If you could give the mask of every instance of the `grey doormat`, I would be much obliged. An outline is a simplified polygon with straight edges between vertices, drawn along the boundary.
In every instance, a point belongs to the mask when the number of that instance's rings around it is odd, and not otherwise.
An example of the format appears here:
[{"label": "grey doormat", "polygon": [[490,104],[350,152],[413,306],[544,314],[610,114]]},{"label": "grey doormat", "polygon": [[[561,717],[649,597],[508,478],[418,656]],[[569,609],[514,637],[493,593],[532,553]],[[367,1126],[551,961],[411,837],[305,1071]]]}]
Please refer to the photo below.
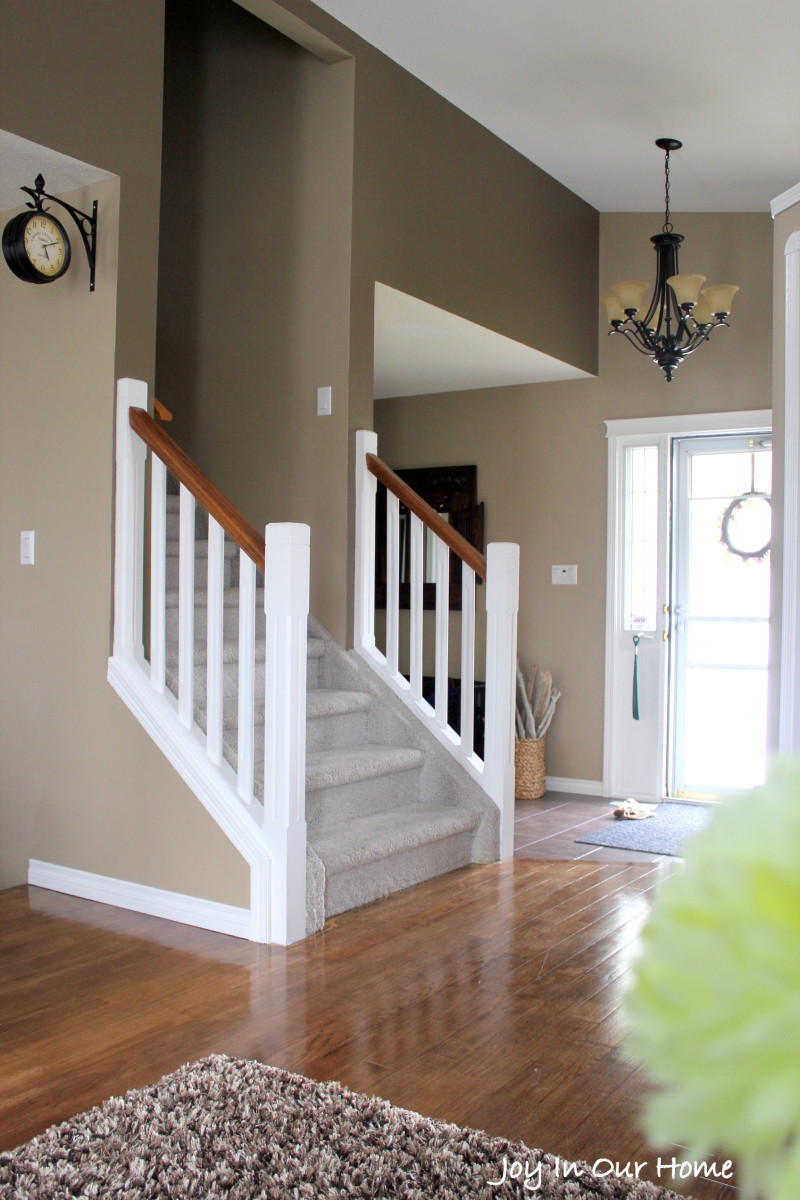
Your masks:
[{"label": "grey doormat", "polygon": [[609,817],[608,825],[599,830],[576,839],[580,843],[596,845],[662,855],[680,856],[686,841],[692,834],[704,827],[712,812],[712,806],[700,804],[685,804],[665,801],[657,805],[654,816],[640,820],[629,820]]},{"label": "grey doormat", "polygon": [[320,1083],[254,1062],[217,1055],[184,1066],[152,1087],[129,1092],[48,1131],[11,1153],[0,1154],[0,1197],[7,1200],[29,1197],[65,1200],[76,1197],[191,1200],[319,1200],[324,1197],[420,1200],[455,1200],[460,1197],[505,1198],[533,1195],[542,1200],[680,1200],[676,1194],[650,1182],[605,1173],[610,1161],[598,1159],[598,1171],[480,1132],[428,1119],[375,1098],[354,1093],[335,1083]]}]

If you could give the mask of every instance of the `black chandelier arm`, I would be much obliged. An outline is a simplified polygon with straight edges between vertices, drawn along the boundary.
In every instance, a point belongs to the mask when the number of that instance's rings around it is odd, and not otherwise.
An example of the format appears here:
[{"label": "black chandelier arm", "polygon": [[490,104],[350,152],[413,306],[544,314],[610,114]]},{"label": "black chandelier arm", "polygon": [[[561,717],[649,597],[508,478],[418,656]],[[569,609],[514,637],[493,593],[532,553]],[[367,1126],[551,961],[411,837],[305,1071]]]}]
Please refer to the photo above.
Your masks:
[{"label": "black chandelier arm", "polygon": [[[644,339],[638,328],[628,329],[618,326],[609,330],[609,336],[616,333],[620,334],[640,353],[651,358],[658,353],[658,345]],[[639,337],[642,337],[644,344],[639,341]]]},{"label": "black chandelier arm", "polygon": [[27,207],[42,212],[46,211],[42,201],[46,199],[59,205],[67,211],[73,219],[77,227],[84,245],[90,272],[89,290],[93,292],[95,288],[96,247],[98,202],[94,200],[91,215],[83,212],[69,203],[49,194],[44,191],[45,181],[40,173],[35,180],[34,188],[22,186],[21,189],[32,197],[33,203],[28,203]]}]

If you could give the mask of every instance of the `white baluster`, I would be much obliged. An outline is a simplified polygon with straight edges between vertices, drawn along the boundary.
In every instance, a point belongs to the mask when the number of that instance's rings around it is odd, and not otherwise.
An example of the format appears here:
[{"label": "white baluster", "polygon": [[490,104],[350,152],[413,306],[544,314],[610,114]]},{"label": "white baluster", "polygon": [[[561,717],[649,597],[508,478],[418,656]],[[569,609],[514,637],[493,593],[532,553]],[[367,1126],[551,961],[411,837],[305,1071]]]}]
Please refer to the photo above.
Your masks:
[{"label": "white baluster", "polygon": [[467,756],[472,755],[474,742],[474,671],[475,649],[475,572],[462,560],[461,654],[461,695],[460,734],[462,751]]},{"label": "white baluster", "polygon": [[122,657],[143,659],[142,620],[143,586],[144,482],[147,447],[129,426],[129,408],[134,407],[147,409],[147,385],[142,380],[120,379],[117,386],[116,429],[116,455],[115,556],[114,654]]},{"label": "white baluster", "polygon": [[371,431],[357,431],[355,456],[356,486],[355,573],[354,616],[356,646],[374,650],[375,644],[375,545],[377,480],[369,471],[366,464],[366,453],[377,454],[377,435]]},{"label": "white baluster", "polygon": [[254,711],[256,566],[246,553],[240,549],[239,554],[239,624],[238,725],[237,784],[239,797],[246,803],[251,803],[253,796],[254,774]]},{"label": "white baluster", "polygon": [[194,704],[193,700],[194,680],[195,547],[195,498],[182,483],[180,487],[179,596],[179,719],[186,728],[191,729],[193,725]]},{"label": "white baluster", "polygon": [[386,590],[386,650],[387,668],[392,675],[398,675],[399,633],[399,558],[400,552],[399,529],[399,499],[388,490],[386,496],[387,505],[386,554],[387,569]]},{"label": "white baluster", "polygon": [[222,763],[223,714],[223,660],[224,572],[225,565],[224,548],[224,531],[221,525],[209,514],[208,523],[207,637],[206,747],[209,758],[216,764]]},{"label": "white baluster", "polygon": [[309,526],[300,524],[268,524],[265,541],[265,582],[266,650],[264,827],[276,849],[270,864],[270,941],[286,945],[306,936],[306,859],[305,768],[307,628],[309,601]]},{"label": "white baluster", "polygon": [[411,695],[418,702],[422,696],[423,654],[423,595],[424,579],[423,572],[424,528],[420,519],[414,514],[410,513],[410,678]]},{"label": "white baluster", "polygon": [[165,607],[166,585],[166,495],[167,473],[166,467],[156,455],[151,455],[151,518],[150,551],[150,676],[152,688],[162,694],[165,690]]},{"label": "white baluster", "polygon": [[435,543],[436,614],[435,629],[435,710],[437,723],[444,729],[448,724],[448,684],[449,662],[449,547],[437,536]]},{"label": "white baluster", "polygon": [[513,853],[514,811],[514,722],[518,599],[519,595],[519,546],[511,543],[491,543],[487,549],[486,605],[487,613],[486,660],[486,699],[485,782],[486,790],[498,806],[501,817],[500,846],[501,858],[510,857]]}]

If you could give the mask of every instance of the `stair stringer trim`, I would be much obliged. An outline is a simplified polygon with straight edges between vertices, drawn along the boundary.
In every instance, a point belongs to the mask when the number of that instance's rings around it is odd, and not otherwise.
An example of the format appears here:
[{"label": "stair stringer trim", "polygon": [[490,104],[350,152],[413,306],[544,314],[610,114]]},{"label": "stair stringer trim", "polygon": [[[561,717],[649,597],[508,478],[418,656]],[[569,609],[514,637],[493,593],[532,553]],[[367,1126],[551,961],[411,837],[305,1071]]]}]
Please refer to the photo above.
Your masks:
[{"label": "stair stringer trim", "polygon": [[345,651],[325,628],[312,615],[309,619],[309,635],[324,640],[326,651],[320,661],[320,683],[326,686],[367,692],[374,700],[368,711],[370,739],[384,744],[414,747],[422,752],[421,793],[427,796],[435,795],[437,803],[474,810],[479,814],[479,824],[473,836],[471,860],[476,863],[494,862],[500,858],[500,815],[498,807],[484,789],[450,754],[420,721],[409,707],[355,650]]},{"label": "stair stringer trim", "polygon": [[170,692],[159,694],[151,688],[146,663],[141,666],[119,655],[109,657],[107,678],[110,684],[248,865],[250,870],[249,940],[261,943],[272,942],[270,926],[270,880],[271,854],[264,835],[255,818],[238,796],[234,771],[225,761],[217,767],[206,755],[204,736],[196,726],[190,731],[183,726],[177,715],[177,702]]}]

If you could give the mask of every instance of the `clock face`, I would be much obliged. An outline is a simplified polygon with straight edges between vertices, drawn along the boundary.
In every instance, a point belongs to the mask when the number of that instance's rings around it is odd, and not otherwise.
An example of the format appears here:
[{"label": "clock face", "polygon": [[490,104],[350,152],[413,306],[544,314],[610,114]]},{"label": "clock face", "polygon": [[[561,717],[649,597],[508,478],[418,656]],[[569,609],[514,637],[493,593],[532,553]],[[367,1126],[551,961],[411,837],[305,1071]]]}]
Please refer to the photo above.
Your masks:
[{"label": "clock face", "polygon": [[63,226],[54,216],[42,210],[18,214],[8,222],[3,232],[2,247],[4,256],[9,267],[16,276],[26,282],[42,284],[53,282],[64,274],[70,265],[71,251],[69,239]]},{"label": "clock face", "polygon": [[31,264],[40,275],[53,279],[64,272],[67,255],[67,242],[62,228],[49,215],[39,212],[29,219],[24,230],[24,250]]}]

